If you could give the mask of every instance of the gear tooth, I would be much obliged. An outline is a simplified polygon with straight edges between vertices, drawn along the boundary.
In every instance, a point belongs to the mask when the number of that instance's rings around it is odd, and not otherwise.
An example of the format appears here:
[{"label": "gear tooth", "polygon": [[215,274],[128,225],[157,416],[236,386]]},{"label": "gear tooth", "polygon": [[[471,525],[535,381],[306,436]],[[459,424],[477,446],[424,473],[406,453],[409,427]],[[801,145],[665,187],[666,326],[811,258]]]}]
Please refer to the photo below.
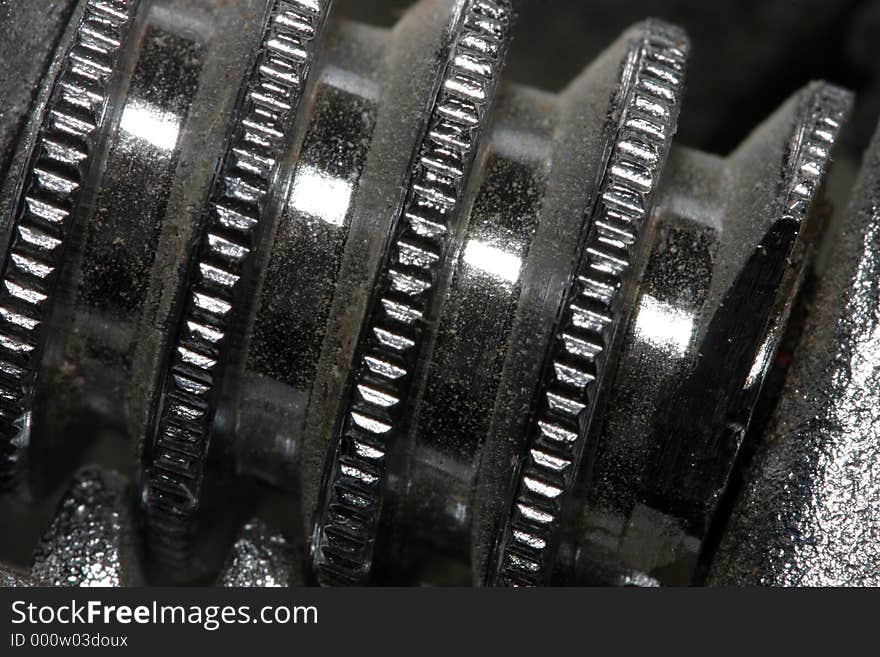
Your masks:
[{"label": "gear tooth", "polygon": [[[829,256],[810,298],[813,309],[803,321],[803,339],[793,349],[779,401],[745,474],[750,483],[736,492],[720,543],[711,562],[707,582],[711,586],[775,586],[842,587],[879,585],[877,541],[865,539],[878,534],[880,502],[875,474],[879,455],[875,429],[880,425],[880,407],[877,403],[876,339],[880,275],[877,254],[880,244],[880,129],[866,151],[846,209],[837,219],[836,238],[829,244]],[[814,84],[807,90],[807,98],[830,93],[839,112],[849,104],[849,96],[823,84]]]}]

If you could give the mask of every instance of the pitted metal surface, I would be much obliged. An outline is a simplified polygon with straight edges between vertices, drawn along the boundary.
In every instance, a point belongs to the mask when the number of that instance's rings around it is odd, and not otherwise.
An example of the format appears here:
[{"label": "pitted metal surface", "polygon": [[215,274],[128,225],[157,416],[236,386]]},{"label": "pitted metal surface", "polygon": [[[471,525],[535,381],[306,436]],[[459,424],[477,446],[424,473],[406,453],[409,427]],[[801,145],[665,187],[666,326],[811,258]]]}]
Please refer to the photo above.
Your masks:
[{"label": "pitted metal surface", "polygon": [[229,558],[218,580],[218,586],[235,587],[284,587],[302,585],[302,578],[296,574],[295,551],[283,535],[274,531],[261,520],[256,519],[245,524],[234,544]]},{"label": "pitted metal surface", "polygon": [[143,575],[140,569],[140,545],[133,514],[131,488],[128,482],[117,473],[90,468],[78,472],[72,485],[62,500],[52,522],[35,550],[31,573],[34,578],[52,586],[81,587],[136,586],[143,583]]},{"label": "pitted metal surface", "polygon": [[[699,582],[711,566],[710,583],[867,584],[877,580],[874,358],[877,148],[870,153],[845,224],[828,234],[825,186],[852,101],[849,92],[821,81],[804,86],[728,154],[710,154],[675,143],[679,112],[686,117],[685,70],[698,57],[683,30],[654,18],[632,26],[559,93],[516,85],[504,75],[520,3],[510,0],[420,0],[387,29],[345,20],[330,0],[80,0],[68,21],[56,1],[54,56],[29,96],[34,103],[0,192],[6,215],[0,329],[0,444],[4,460],[0,528],[29,523],[0,553],[2,582],[124,586],[151,583],[275,586],[361,584],[499,585],[610,584],[646,586]],[[770,429],[752,419],[771,400],[781,343],[801,338]],[[819,291],[788,326],[805,278],[819,272]],[[811,257],[823,243],[831,243],[837,264],[813,270]]]},{"label": "pitted metal surface", "polygon": [[0,587],[6,588],[29,587],[35,587],[42,586],[45,584],[25,574],[6,567],[0,567]]}]

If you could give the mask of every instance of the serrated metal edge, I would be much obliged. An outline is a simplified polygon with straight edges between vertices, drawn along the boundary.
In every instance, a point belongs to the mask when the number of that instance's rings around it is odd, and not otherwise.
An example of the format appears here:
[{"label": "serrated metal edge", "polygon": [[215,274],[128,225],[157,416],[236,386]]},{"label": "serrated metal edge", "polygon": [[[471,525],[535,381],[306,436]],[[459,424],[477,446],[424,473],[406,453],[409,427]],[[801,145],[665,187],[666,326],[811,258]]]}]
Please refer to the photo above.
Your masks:
[{"label": "serrated metal edge", "polygon": [[584,242],[581,260],[577,267],[557,327],[539,390],[537,410],[529,428],[526,451],[519,462],[510,512],[501,530],[492,583],[502,585],[538,585],[546,582],[552,568],[563,509],[573,489],[590,430],[599,391],[604,382],[609,348],[627,310],[622,307],[622,290],[632,273],[633,259],[640,243],[676,125],[682,94],[688,46],[685,35],[676,28],[654,21],[647,23],[637,49],[634,68],[621,81],[621,114]]},{"label": "serrated metal edge", "polygon": [[450,41],[450,51],[440,75],[440,85],[429,114],[426,132],[420,143],[404,202],[358,344],[347,398],[328,461],[322,498],[317,513],[312,548],[316,577],[321,584],[363,584],[369,577],[386,484],[387,457],[397,441],[405,432],[404,410],[423,346],[428,342],[423,317],[435,301],[437,277],[444,268],[460,217],[460,207],[480,140],[490,119],[490,110],[510,40],[516,4],[511,1],[470,0],[462,5],[461,16]]},{"label": "serrated metal edge", "polygon": [[47,334],[46,325],[57,297],[58,272],[69,237],[70,224],[79,206],[84,180],[96,158],[97,142],[106,123],[111,80],[118,67],[120,54],[133,22],[139,0],[87,0],[68,49],[56,76],[21,179],[21,191],[9,217],[10,237],[3,265],[0,288],[0,487],[11,486],[21,474],[30,438],[30,420],[34,394]]},{"label": "serrated metal edge", "polygon": [[154,438],[148,442],[145,472],[148,531],[152,555],[167,569],[186,569],[196,514],[199,508],[207,456],[221,387],[230,362],[229,331],[243,311],[239,284],[256,258],[258,232],[268,220],[268,201],[276,175],[291,140],[300,103],[332,0],[276,0],[269,8],[268,19],[228,140],[219,172],[212,185],[197,247],[190,261],[190,272],[179,321],[174,329],[172,346],[160,380],[163,386],[157,408]]}]

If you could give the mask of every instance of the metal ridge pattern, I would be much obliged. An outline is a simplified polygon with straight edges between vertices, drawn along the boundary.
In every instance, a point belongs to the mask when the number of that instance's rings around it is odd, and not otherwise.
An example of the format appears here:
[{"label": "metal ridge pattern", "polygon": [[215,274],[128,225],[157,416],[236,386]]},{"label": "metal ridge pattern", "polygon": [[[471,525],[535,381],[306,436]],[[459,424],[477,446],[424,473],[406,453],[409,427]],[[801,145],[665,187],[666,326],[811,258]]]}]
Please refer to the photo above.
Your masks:
[{"label": "metal ridge pattern", "polygon": [[199,501],[219,390],[228,367],[229,349],[228,331],[242,310],[237,293],[240,280],[253,260],[258,234],[266,220],[267,202],[281,160],[289,143],[302,94],[315,55],[316,43],[329,10],[330,0],[276,0],[269,10],[268,21],[232,127],[221,166],[212,186],[199,242],[190,262],[191,269],[182,309],[165,370],[153,445],[146,465],[147,511],[151,547],[161,563],[172,568],[185,567],[189,557],[189,546]]},{"label": "metal ridge pattern", "polygon": [[29,440],[31,407],[46,335],[46,327],[56,296],[57,275],[73,215],[79,205],[83,181],[93,163],[101,127],[105,124],[110,81],[118,64],[119,54],[133,20],[138,0],[87,0],[80,20],[56,77],[23,174],[21,192],[11,213],[9,242],[3,266],[0,294],[0,487],[11,486],[21,472]]},{"label": "metal ridge pattern", "polygon": [[365,584],[371,571],[373,550],[385,492],[387,458],[399,434],[404,433],[406,399],[426,340],[424,333],[425,316],[436,298],[436,282],[456,230],[460,204],[485,125],[509,44],[515,8],[511,0],[468,0],[451,39],[451,46],[408,185],[405,203],[396,225],[358,345],[347,401],[328,462],[323,499],[319,504],[312,547],[315,572],[320,584]]},{"label": "metal ridge pattern", "polygon": [[831,159],[831,150],[852,103],[852,95],[842,88],[826,83],[817,83],[811,86],[806,98],[802,123],[795,135],[787,177],[787,188],[782,215],[800,221],[807,213]]},{"label": "metal ridge pattern", "polygon": [[688,45],[684,34],[672,26],[653,21],[646,24],[633,69],[624,71],[619,120],[581,254],[552,343],[539,390],[538,406],[529,429],[528,448],[519,465],[510,513],[501,529],[493,582],[503,585],[534,585],[544,583],[552,568],[563,509],[575,483],[606,368],[607,353],[623,317],[622,289],[633,264],[633,256],[652,206],[653,197],[675,130],[682,92]]}]

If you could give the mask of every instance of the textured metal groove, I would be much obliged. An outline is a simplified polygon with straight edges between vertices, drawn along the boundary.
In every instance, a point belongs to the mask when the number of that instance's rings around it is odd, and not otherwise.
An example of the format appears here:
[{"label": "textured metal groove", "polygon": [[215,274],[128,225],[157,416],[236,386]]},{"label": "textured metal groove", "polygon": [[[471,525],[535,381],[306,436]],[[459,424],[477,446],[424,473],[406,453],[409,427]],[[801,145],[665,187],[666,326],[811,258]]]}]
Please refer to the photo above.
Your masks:
[{"label": "textured metal groove", "polygon": [[69,224],[79,204],[83,180],[94,159],[99,136],[106,119],[110,80],[117,66],[120,52],[133,19],[137,0],[89,0],[57,76],[23,176],[22,190],[10,220],[10,239],[3,267],[0,294],[0,486],[9,486],[20,473],[29,440],[31,407],[46,335],[45,322],[49,318],[56,294],[57,273],[68,236]]},{"label": "textured metal groove", "polygon": [[474,158],[484,130],[508,46],[513,19],[514,3],[477,0],[466,3],[452,45],[411,177],[405,204],[382,270],[372,306],[360,339],[348,401],[337,440],[331,452],[323,499],[317,517],[313,547],[316,575],[322,584],[364,584],[369,576],[386,483],[387,457],[404,428],[408,391],[426,338],[423,324],[436,296],[436,280],[442,268],[459,219],[459,209]]},{"label": "textured metal groove", "polygon": [[837,139],[845,118],[852,102],[850,93],[839,87],[823,84],[809,98],[809,106],[804,109],[805,122],[802,129],[795,137],[786,182],[787,187],[785,203],[783,210],[784,216],[800,221],[805,217],[811,204],[815,198],[831,160],[831,149]]},{"label": "textured metal groove", "polygon": [[227,146],[222,164],[212,186],[199,245],[193,257],[184,304],[165,373],[154,442],[147,468],[147,510],[151,546],[157,557],[170,569],[185,567],[199,500],[219,391],[229,362],[229,330],[242,310],[237,294],[241,280],[254,258],[258,234],[267,219],[267,200],[292,133],[304,86],[314,59],[317,43],[331,2],[304,0],[277,0],[270,8],[269,18]]},{"label": "textured metal groove", "polygon": [[675,28],[657,22],[648,23],[638,51],[630,79],[622,81],[621,115],[579,264],[558,326],[541,387],[539,407],[530,429],[528,449],[520,464],[512,507],[500,537],[495,583],[507,585],[531,585],[543,583],[550,574],[563,508],[574,485],[606,367],[608,350],[626,309],[621,307],[622,289],[631,273],[632,261],[652,206],[653,196],[675,129],[681,96],[688,45],[684,36]]}]

